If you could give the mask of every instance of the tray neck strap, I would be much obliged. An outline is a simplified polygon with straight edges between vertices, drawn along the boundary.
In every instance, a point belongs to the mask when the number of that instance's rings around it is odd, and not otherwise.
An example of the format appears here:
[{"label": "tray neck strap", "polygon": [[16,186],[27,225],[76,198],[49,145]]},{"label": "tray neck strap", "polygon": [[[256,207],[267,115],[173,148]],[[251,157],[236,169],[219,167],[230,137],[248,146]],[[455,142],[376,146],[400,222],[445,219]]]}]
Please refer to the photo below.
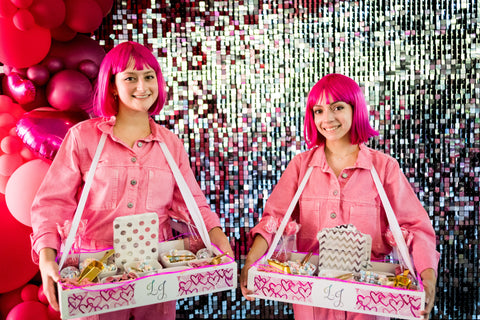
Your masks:
[{"label": "tray neck strap", "polygon": [[188,210],[197,228],[201,238],[207,249],[211,252],[212,250],[212,246],[211,241],[202,216],[199,209],[197,204],[184,178],[170,152],[167,147],[165,143],[161,142],[160,141],[160,145],[168,163],[172,171],[178,186],[186,204]]},{"label": "tray neck strap", "polygon": [[412,275],[417,278],[410,256],[406,243],[397,220],[387,196],[384,189],[377,172],[372,165],[371,172],[372,176],[386,213],[387,219],[395,241],[399,250],[401,256],[407,267]]},{"label": "tray neck strap", "polygon": [[276,233],[274,238],[264,259],[265,260],[269,259],[273,254],[280,239],[290,218],[302,192],[309,178],[314,167],[310,166],[304,176],[286,212]]},{"label": "tray neck strap", "polygon": [[95,171],[99,161],[100,156],[102,151],[107,137],[107,133],[103,133],[101,137],[92,161],[90,168],[86,178],[85,184],[83,188],[79,202],[76,209],[70,230],[64,248],[63,253],[60,260],[59,266],[59,270],[61,270],[69,253],[74,241],[81,219],[85,206],[86,201],[93,181]]}]

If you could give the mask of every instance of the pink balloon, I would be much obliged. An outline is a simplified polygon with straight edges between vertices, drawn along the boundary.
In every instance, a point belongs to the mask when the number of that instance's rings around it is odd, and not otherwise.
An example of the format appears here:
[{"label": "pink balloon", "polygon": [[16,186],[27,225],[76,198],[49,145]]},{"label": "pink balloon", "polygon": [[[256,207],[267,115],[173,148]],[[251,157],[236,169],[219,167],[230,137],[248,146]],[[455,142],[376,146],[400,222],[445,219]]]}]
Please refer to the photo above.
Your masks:
[{"label": "pink balloon", "polygon": [[7,320],[29,319],[42,320],[49,320],[48,315],[48,308],[43,304],[37,301],[26,301],[14,307],[9,313],[6,319]]},{"label": "pink balloon", "polygon": [[9,292],[2,294],[0,294],[0,319],[5,319],[6,317],[10,311],[12,309],[18,304],[22,303],[23,301],[21,297],[21,290],[24,288],[17,288]]},{"label": "pink balloon", "polygon": [[98,76],[99,66],[94,62],[90,60],[83,60],[78,66],[78,70],[84,74],[85,75],[90,79],[94,79]]},{"label": "pink balloon", "polygon": [[11,1],[0,1],[0,18],[2,18],[11,19],[18,9]]},{"label": "pink balloon", "polygon": [[21,156],[17,154],[4,154],[0,156],[0,174],[4,176],[11,176],[17,168],[21,166],[23,162],[23,160]]},{"label": "pink balloon", "polygon": [[39,108],[24,114],[22,118],[17,122],[17,134],[28,147],[34,152],[44,158],[52,161],[67,132],[70,127],[81,121],[85,120],[89,117],[83,112],[61,111],[50,108]]},{"label": "pink balloon", "polygon": [[5,194],[6,186],[10,177],[8,176],[6,176],[0,175],[0,192],[1,194]]},{"label": "pink balloon", "polygon": [[98,3],[94,0],[84,0],[80,1],[76,0],[65,0],[66,11],[66,15],[65,22],[71,29],[76,31],[80,33],[90,33],[96,30],[101,24],[103,17],[103,13],[101,8]]},{"label": "pink balloon", "polygon": [[49,82],[46,89],[46,96],[48,101],[51,106],[59,110],[83,110],[89,113],[92,107],[92,100],[93,88],[88,78],[78,71],[66,69],[54,75]]},{"label": "pink balloon", "polygon": [[21,31],[13,25],[12,20],[8,19],[0,18],[0,62],[7,65],[18,68],[22,68],[31,66],[37,64],[46,57],[51,45],[51,38],[49,30],[38,26],[35,26],[27,31]]},{"label": "pink balloon", "polygon": [[10,73],[7,77],[7,85],[11,96],[17,103],[22,104],[33,102],[35,99],[36,92],[36,88],[34,84],[29,80],[23,77],[16,73]]},{"label": "pink balloon", "polygon": [[33,4],[29,8],[29,10],[32,14],[37,24],[42,27],[49,29],[60,27],[63,23],[65,19],[66,10],[64,2],[61,0],[35,0]]},{"label": "pink balloon", "polygon": [[[17,221],[10,213],[7,208],[4,196],[0,194],[0,244],[0,256],[10,259],[16,262],[15,267],[15,276],[4,277],[0,283],[0,293],[8,292],[18,288],[29,282],[38,272],[38,266],[33,263],[31,256],[31,249],[30,236],[32,229]],[[10,265],[6,263],[0,263],[0,274],[7,275],[11,274],[12,270]],[[19,317],[15,319],[29,319]],[[34,317],[30,319],[38,319],[40,318]]]},{"label": "pink balloon", "polygon": [[48,314],[49,320],[61,320],[61,316],[60,312],[57,311],[52,308],[51,305],[48,305]]},{"label": "pink balloon", "polygon": [[14,103],[13,104],[12,98],[6,95],[0,95],[0,113],[7,112],[9,112],[12,107]]},{"label": "pink balloon", "polygon": [[5,197],[8,208],[14,218],[26,226],[31,226],[30,210],[36,193],[50,165],[42,159],[37,159],[28,162],[19,167],[10,177],[7,183],[5,194]]},{"label": "pink balloon", "polygon": [[43,285],[42,283],[39,287],[38,292],[38,300],[44,304],[47,305],[49,304],[48,300],[43,290]]},{"label": "pink balloon", "polygon": [[85,60],[92,60],[98,67],[105,56],[105,50],[98,43],[98,42],[85,35],[77,35],[73,40],[66,42],[53,41],[48,57],[54,57],[61,58],[66,69],[77,69],[80,63]]},{"label": "pink balloon", "polygon": [[64,23],[61,26],[54,28],[51,29],[51,35],[54,40],[65,42],[74,39],[77,34],[77,32],[73,30]]},{"label": "pink balloon", "polygon": [[0,128],[5,129],[9,129],[13,126],[15,125],[16,120],[11,114],[7,113],[1,113],[0,116]]},{"label": "pink balloon", "polygon": [[23,9],[27,8],[32,4],[33,0],[11,0],[12,3],[17,7]]},{"label": "pink balloon", "polygon": [[43,65],[34,65],[36,66],[32,66],[27,69],[27,75],[28,79],[32,81],[36,84],[40,86],[41,86],[47,83],[50,77],[50,75],[49,71],[47,67]]},{"label": "pink balloon", "polygon": [[15,136],[10,135],[5,137],[1,140],[0,145],[1,149],[4,153],[9,154],[19,153],[22,149],[24,145],[20,138],[19,137],[15,135]]},{"label": "pink balloon", "polygon": [[32,284],[28,284],[24,286],[21,291],[21,296],[23,301],[38,301],[38,295],[39,287],[36,285]]},{"label": "pink balloon", "polygon": [[16,27],[20,30],[23,31],[27,31],[31,29],[35,26],[35,22],[33,17],[31,13],[26,9],[20,9],[14,14],[13,18],[13,22]]},{"label": "pink balloon", "polygon": [[32,151],[25,146],[19,153],[22,157],[24,160],[24,162],[30,161],[38,158]]}]

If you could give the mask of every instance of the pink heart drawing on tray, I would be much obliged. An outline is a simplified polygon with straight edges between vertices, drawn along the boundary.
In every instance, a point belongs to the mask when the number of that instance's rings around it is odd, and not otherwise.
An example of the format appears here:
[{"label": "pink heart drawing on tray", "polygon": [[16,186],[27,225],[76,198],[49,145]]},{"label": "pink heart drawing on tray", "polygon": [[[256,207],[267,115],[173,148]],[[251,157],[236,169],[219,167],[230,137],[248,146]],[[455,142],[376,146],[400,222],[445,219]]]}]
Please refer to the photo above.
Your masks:
[{"label": "pink heart drawing on tray", "polygon": [[68,305],[70,310],[77,310],[79,307],[85,296],[86,295],[78,295],[74,294],[68,297]]},{"label": "pink heart drawing on tray", "polygon": [[379,302],[386,306],[388,305],[388,301],[383,301],[385,300],[385,296],[384,293],[380,292],[376,292],[372,291],[370,293],[370,298],[371,296],[372,300],[375,304],[378,304]]},{"label": "pink heart drawing on tray", "polygon": [[281,284],[283,288],[286,292],[290,291],[294,293],[298,293],[298,290],[295,290],[296,285],[297,284],[292,281],[284,279],[281,279]]},{"label": "pink heart drawing on tray", "polygon": [[392,298],[389,302],[389,305],[394,308],[397,312],[402,309],[405,304],[401,299],[396,300]]},{"label": "pink heart drawing on tray", "polygon": [[219,282],[221,277],[220,276],[217,272],[217,274],[213,273],[214,274],[209,275],[207,281],[210,284],[215,288],[218,283]]}]

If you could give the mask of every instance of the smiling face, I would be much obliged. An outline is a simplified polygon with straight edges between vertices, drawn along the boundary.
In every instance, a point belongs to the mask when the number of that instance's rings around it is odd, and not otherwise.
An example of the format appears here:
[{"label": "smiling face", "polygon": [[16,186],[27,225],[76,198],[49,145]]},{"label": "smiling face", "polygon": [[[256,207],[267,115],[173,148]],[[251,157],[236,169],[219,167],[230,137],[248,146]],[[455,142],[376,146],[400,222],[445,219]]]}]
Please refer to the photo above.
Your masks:
[{"label": "smiling face", "polygon": [[143,112],[147,112],[157,99],[159,91],[157,77],[155,71],[146,65],[141,71],[134,68],[135,63],[130,62],[125,70],[115,75],[115,87],[114,94],[118,95],[119,106],[119,111],[124,110]]},{"label": "smiling face", "polygon": [[327,143],[339,141],[350,143],[350,135],[349,133],[352,126],[353,114],[353,110],[352,106],[342,101],[333,101],[332,97],[327,97],[324,92],[320,97],[319,101],[313,106],[314,119],[315,125],[318,131],[325,139]]}]

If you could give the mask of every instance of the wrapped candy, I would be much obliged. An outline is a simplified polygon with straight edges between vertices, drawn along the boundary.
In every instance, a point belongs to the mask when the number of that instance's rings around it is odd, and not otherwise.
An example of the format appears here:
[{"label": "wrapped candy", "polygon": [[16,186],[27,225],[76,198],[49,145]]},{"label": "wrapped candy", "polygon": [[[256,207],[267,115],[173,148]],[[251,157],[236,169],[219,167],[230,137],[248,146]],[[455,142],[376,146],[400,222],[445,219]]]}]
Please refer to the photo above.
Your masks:
[{"label": "wrapped candy", "polygon": [[[385,238],[387,242],[392,248],[392,257],[397,260],[399,261],[399,264],[403,267],[401,268],[406,268],[406,264],[402,258],[402,257],[399,250],[394,238],[393,234],[390,229],[388,229],[385,234]],[[413,239],[413,236],[406,228],[402,227],[401,228],[402,235],[408,248],[409,248]]]},{"label": "wrapped candy", "polygon": [[[87,223],[87,219],[81,219],[78,227],[74,242],[70,250],[68,258],[65,261],[64,266],[72,266],[79,267],[79,261],[81,246],[81,240],[84,234],[86,227]],[[61,241],[62,245],[61,248],[61,252],[63,252],[63,249],[71,228],[71,220],[66,220],[63,225],[57,224],[57,230],[60,236]]]}]

